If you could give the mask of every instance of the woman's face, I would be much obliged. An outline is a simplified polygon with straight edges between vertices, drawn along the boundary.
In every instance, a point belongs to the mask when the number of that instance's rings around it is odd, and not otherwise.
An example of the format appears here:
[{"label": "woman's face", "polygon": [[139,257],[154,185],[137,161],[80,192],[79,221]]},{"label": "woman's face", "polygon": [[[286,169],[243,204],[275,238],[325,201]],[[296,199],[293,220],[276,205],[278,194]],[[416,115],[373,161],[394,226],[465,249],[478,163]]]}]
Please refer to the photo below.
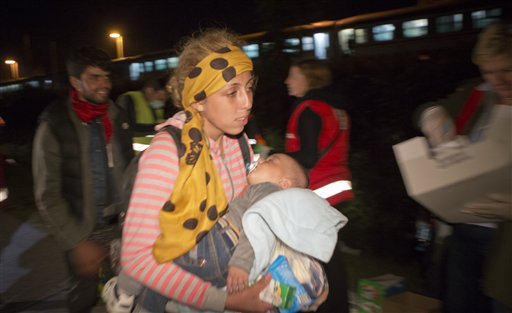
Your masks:
[{"label": "woman's face", "polygon": [[501,98],[502,103],[508,104],[512,103],[512,55],[507,54],[491,57],[480,63],[479,66],[482,76],[486,82],[490,85],[491,89],[498,94]]},{"label": "woman's face", "polygon": [[231,80],[227,85],[204,100],[192,105],[202,114],[204,124],[203,125],[205,134],[211,139],[216,140],[224,134],[232,135],[236,135],[242,132],[248,120],[253,101],[253,92],[254,78],[251,72],[244,72]]},{"label": "woman's face", "polygon": [[296,97],[303,97],[309,89],[308,83],[306,77],[302,72],[297,66],[291,66],[289,70],[289,74],[285,81],[286,86],[287,84],[288,94]]}]

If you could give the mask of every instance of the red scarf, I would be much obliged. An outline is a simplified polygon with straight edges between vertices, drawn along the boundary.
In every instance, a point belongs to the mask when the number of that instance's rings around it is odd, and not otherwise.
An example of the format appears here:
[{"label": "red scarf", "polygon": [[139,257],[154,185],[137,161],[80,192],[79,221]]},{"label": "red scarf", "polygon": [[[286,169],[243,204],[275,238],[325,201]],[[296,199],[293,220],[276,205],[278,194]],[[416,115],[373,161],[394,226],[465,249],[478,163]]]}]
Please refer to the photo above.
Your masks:
[{"label": "red scarf", "polygon": [[108,143],[112,136],[112,125],[110,119],[108,115],[108,104],[94,104],[80,99],[77,90],[71,87],[70,94],[73,109],[78,116],[80,120],[86,123],[90,123],[94,118],[98,117],[102,117],[102,120],[105,133],[106,142]]}]

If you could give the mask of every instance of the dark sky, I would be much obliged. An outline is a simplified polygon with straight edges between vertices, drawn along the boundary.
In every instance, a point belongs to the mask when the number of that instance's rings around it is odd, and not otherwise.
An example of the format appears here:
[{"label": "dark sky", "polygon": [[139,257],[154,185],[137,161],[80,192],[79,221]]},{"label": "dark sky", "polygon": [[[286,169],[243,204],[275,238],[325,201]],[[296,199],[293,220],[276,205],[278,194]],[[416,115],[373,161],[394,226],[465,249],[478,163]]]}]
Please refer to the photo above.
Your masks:
[{"label": "dark sky", "polygon": [[265,30],[274,27],[288,26],[326,19],[337,19],[356,14],[416,4],[416,0],[395,0],[391,1],[375,0],[242,0],[235,1],[209,0],[127,0],[123,1],[111,0],[98,1],[94,0],[69,1],[55,0],[11,0],[3,1],[0,12],[0,56],[3,60],[8,57],[16,58],[22,67],[24,61],[33,63],[33,67],[48,63],[51,41],[60,53],[83,44],[91,44],[103,49],[114,57],[115,53],[114,39],[108,38],[108,33],[114,29],[123,33],[125,56],[173,48],[178,39],[201,27],[218,26],[227,26],[242,34]]}]

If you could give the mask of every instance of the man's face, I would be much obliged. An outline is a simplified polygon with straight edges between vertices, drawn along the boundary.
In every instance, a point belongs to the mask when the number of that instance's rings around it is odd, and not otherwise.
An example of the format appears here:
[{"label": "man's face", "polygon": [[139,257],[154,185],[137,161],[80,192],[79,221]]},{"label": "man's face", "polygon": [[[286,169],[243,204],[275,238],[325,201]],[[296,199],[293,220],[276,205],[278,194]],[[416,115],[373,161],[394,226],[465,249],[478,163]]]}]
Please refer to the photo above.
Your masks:
[{"label": "man's face", "polygon": [[87,66],[81,75],[79,79],[75,77],[70,77],[70,81],[73,87],[77,90],[80,99],[87,101],[94,104],[104,104],[108,102],[110,90],[112,86],[110,78],[110,73],[98,67]]},{"label": "man's face", "polygon": [[490,85],[491,89],[501,97],[501,103],[510,103],[512,100],[512,54],[505,54],[501,55],[488,58],[480,63],[479,66],[482,76],[486,82]]}]

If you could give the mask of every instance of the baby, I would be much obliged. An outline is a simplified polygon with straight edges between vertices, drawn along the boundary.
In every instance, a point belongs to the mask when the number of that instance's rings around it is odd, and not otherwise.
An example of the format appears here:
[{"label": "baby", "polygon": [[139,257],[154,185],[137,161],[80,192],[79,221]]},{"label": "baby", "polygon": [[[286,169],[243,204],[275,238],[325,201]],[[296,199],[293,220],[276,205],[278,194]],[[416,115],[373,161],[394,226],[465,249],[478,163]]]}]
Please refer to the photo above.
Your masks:
[{"label": "baby", "polygon": [[[281,190],[295,187],[306,188],[308,184],[307,175],[301,165],[288,155],[277,153],[264,159],[260,159],[250,171],[247,178],[249,187],[229,204],[229,210],[197,245],[186,254],[175,259],[174,263],[219,287],[226,286],[229,293],[239,292],[248,287],[248,277],[255,258],[253,250],[242,229],[242,216],[249,207],[269,194]],[[131,312],[135,296],[140,294],[142,286],[121,272],[118,277],[114,278],[105,285],[102,295],[109,312]],[[152,291],[146,291],[142,304],[146,301],[150,301],[152,308],[159,307],[164,313],[167,300],[164,296]]]}]

